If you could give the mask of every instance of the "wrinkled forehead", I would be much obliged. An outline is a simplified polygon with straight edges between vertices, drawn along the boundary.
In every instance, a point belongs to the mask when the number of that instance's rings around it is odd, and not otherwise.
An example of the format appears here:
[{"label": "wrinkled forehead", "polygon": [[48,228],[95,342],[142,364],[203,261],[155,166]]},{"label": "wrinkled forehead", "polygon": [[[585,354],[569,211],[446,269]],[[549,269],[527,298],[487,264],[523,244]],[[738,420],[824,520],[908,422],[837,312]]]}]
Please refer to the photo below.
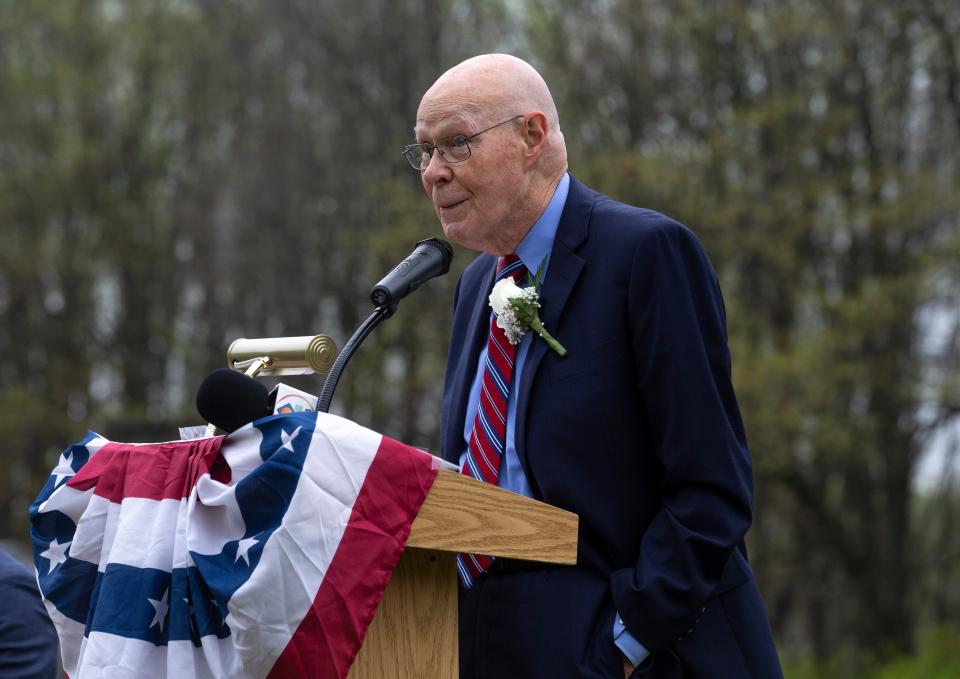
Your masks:
[{"label": "wrinkled forehead", "polygon": [[436,141],[461,134],[468,135],[479,128],[476,115],[469,112],[452,112],[444,115],[434,115],[422,117],[418,116],[414,129],[414,134],[418,141]]},{"label": "wrinkled forehead", "polygon": [[418,109],[414,132],[418,139],[437,139],[456,134],[467,133],[476,130],[481,123],[489,117],[495,106],[480,88],[474,88],[445,84],[438,82],[424,96]]}]

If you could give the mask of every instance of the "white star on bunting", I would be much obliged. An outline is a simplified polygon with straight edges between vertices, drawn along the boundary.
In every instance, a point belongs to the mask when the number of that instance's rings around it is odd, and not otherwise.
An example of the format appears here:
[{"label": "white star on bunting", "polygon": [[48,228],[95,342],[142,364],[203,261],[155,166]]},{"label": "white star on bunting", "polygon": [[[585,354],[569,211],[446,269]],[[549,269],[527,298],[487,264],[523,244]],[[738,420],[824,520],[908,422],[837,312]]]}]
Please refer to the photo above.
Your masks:
[{"label": "white star on bunting", "polygon": [[47,550],[41,553],[40,556],[49,560],[48,575],[56,567],[67,560],[66,552],[72,541],[69,541],[61,544],[55,538],[49,545]]},{"label": "white star on bunting", "polygon": [[160,631],[162,632],[165,618],[169,607],[168,602],[169,589],[166,589],[160,601],[148,597],[148,602],[154,607],[155,613],[152,621],[149,627],[151,628],[155,625],[159,625]]},{"label": "white star on bunting", "polygon": [[289,450],[293,453],[293,447],[292,443],[300,433],[302,427],[298,426],[292,435],[287,433],[285,430],[281,430],[281,435],[282,443],[281,447]]},{"label": "white star on bunting", "polygon": [[258,540],[254,537],[241,539],[238,544],[237,553],[235,559],[235,564],[241,557],[249,567],[250,564],[248,554],[250,548],[257,544]]},{"label": "white star on bunting", "polygon": [[71,465],[72,455],[72,451],[68,451],[60,456],[57,467],[50,473],[55,477],[55,486],[59,485],[63,478],[75,475],[75,472]]}]

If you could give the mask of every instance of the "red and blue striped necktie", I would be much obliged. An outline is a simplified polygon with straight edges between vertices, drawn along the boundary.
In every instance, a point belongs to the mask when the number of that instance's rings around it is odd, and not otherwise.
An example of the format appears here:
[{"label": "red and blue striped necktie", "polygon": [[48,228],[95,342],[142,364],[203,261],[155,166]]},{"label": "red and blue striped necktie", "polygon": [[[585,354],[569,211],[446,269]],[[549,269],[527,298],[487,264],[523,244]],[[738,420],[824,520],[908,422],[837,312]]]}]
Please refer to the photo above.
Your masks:
[{"label": "red and blue striped necktie", "polygon": [[[505,439],[508,403],[517,347],[509,342],[504,332],[496,323],[496,316],[492,315],[479,402],[463,468],[462,473],[471,477],[498,486],[501,461],[505,451]],[[460,553],[458,557],[458,569],[461,585],[466,589],[470,588],[478,576],[487,570],[493,562],[493,556]],[[527,269],[515,254],[501,258],[497,268],[496,282],[508,277],[518,280],[526,273]]]}]

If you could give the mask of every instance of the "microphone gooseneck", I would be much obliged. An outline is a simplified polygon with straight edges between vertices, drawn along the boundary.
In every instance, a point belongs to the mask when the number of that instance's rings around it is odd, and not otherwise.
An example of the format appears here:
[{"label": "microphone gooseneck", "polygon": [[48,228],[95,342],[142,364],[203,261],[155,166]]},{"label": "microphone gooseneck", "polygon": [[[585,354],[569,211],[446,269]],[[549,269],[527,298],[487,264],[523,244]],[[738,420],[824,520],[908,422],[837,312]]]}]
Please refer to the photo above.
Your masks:
[{"label": "microphone gooseneck", "polygon": [[393,315],[396,309],[396,305],[391,306],[379,306],[374,311],[361,325],[347,343],[339,354],[326,378],[316,406],[316,412],[328,413],[336,387],[347,363],[360,345],[379,323]]}]

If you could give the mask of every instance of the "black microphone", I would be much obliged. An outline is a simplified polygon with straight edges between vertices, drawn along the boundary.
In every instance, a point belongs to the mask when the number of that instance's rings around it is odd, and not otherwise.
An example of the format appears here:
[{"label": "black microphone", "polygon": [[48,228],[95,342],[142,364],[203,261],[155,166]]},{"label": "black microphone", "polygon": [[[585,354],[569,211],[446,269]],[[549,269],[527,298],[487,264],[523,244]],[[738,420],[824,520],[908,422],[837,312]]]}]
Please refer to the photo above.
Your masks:
[{"label": "black microphone", "polygon": [[394,306],[428,279],[448,273],[454,251],[449,243],[439,238],[431,238],[418,242],[413,252],[377,284],[371,292],[370,299],[376,307]]},{"label": "black microphone", "polygon": [[199,386],[196,397],[196,408],[201,417],[218,428],[229,433],[257,419],[271,414],[275,403],[277,387],[270,391],[258,381],[239,372],[224,368],[215,370],[207,375]]}]

